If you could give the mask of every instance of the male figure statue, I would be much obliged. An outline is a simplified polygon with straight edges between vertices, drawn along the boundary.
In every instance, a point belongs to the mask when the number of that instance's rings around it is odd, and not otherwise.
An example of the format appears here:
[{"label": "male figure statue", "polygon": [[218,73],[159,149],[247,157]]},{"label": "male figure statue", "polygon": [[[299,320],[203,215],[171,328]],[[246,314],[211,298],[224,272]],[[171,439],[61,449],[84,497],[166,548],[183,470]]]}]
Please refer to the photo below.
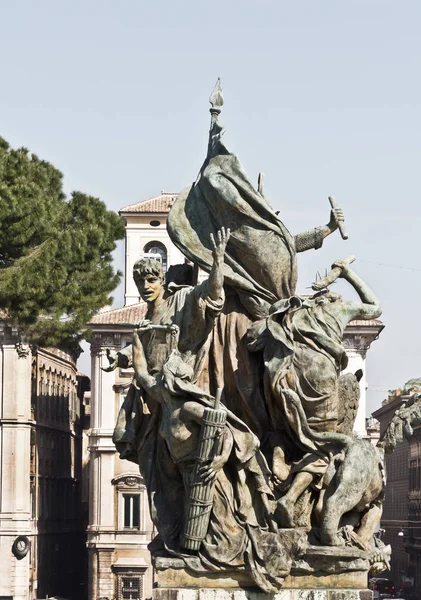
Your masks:
[{"label": "male figure statue", "polygon": [[[221,228],[214,237],[211,233],[213,263],[208,279],[196,286],[181,286],[173,293],[165,290],[164,283],[165,279],[160,263],[156,260],[143,258],[136,262],[133,269],[133,276],[141,297],[147,304],[147,311],[142,326],[150,324],[150,330],[141,336],[149,373],[153,374],[159,371],[175,346],[174,337],[169,329],[170,325],[177,325],[179,329],[178,348],[194,371],[193,380],[196,384],[200,378],[200,386],[208,389],[207,362],[207,352],[215,317],[219,314],[224,305],[223,274],[222,270],[225,249],[230,236],[230,231]],[[117,367],[127,368],[132,360],[132,345],[110,358],[110,367],[106,370],[111,370]],[[154,326],[168,326],[167,330],[163,327]]]}]

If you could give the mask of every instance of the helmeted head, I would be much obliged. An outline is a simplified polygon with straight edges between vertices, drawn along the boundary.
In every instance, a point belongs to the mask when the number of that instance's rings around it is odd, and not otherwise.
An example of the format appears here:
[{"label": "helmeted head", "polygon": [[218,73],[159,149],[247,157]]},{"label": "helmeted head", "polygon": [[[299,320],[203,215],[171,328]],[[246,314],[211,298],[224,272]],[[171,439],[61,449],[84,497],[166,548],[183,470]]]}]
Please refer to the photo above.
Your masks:
[{"label": "helmeted head", "polygon": [[162,268],[161,263],[155,259],[147,258],[142,258],[136,262],[133,268],[133,278],[142,299],[147,302],[155,302],[160,297],[162,297],[164,290],[164,274]]}]

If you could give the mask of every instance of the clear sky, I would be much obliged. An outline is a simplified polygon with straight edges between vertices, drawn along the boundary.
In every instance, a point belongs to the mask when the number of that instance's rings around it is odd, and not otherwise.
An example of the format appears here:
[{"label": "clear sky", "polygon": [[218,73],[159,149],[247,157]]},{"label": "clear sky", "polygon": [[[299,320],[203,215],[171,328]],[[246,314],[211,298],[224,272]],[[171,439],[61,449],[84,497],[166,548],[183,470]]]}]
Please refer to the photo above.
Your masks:
[{"label": "clear sky", "polygon": [[[0,0],[0,134],[14,146],[25,146],[63,171],[66,191],[76,189],[100,197],[113,210],[158,194],[161,190],[176,192],[193,180],[205,156],[209,119],[208,98],[217,77],[221,77],[226,101],[221,119],[227,129],[226,142],[240,157],[253,181],[261,170],[265,172],[265,193],[293,234],[326,222],[329,214],[328,195],[334,195],[344,210],[350,238],[344,243],[337,233],[326,241],[322,250],[305,253],[299,257],[300,290],[304,292],[318,270],[323,272],[336,258],[356,254],[355,269],[372,287],[382,301],[385,329],[368,353],[368,410],[378,408],[388,389],[402,386],[407,379],[421,375],[421,340],[419,318],[421,290],[420,230],[421,88],[421,3],[416,0],[373,0],[229,1],[216,3],[197,0],[73,0],[69,2],[54,0]],[[122,245],[116,253],[116,266],[123,268]],[[123,304],[122,288],[116,292],[116,304]],[[342,285],[336,287],[347,296],[353,293]]]}]

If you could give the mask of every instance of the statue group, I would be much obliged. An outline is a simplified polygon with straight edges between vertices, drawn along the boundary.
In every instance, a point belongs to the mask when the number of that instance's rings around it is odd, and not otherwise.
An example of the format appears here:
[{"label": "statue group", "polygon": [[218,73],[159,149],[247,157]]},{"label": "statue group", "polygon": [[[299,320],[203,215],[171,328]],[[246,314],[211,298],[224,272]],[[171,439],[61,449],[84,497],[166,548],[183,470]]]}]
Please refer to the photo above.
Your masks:
[{"label": "statue group", "polygon": [[[150,545],[152,556],[177,557],[190,570],[216,573],[245,573],[262,592],[276,592],[297,564],[303,565],[310,549],[324,551],[325,573],[356,569],[379,571],[386,567],[389,552],[375,534],[380,519],[384,480],[384,450],[390,450],[397,440],[383,439],[377,447],[352,435],[358,405],[360,372],[343,374],[348,362],[342,339],[349,321],[377,319],[382,313],[378,299],[351,267],[353,256],[333,263],[331,273],[313,285],[314,295],[298,296],[296,253],[320,248],[325,238],[338,229],[346,237],[343,214],[333,201],[328,224],[293,236],[265,198],[261,179],[256,191],[237,158],[223,143],[219,114],[223,103],[219,81],[211,97],[211,121],[208,154],[195,182],[178,196],[168,216],[168,234],[186,258],[186,264],[170,268],[165,278],[158,260],[144,258],[135,263],[133,275],[142,300],[148,304],[146,318],[133,329],[133,344],[112,358],[110,368],[133,366],[135,375],[118,418],[113,438],[121,458],[137,462],[147,489],[150,509],[157,535]],[[338,277],[346,281],[358,294],[360,301],[347,301],[328,288]],[[209,275],[198,284],[198,267]],[[349,549],[349,562],[343,559]]]}]

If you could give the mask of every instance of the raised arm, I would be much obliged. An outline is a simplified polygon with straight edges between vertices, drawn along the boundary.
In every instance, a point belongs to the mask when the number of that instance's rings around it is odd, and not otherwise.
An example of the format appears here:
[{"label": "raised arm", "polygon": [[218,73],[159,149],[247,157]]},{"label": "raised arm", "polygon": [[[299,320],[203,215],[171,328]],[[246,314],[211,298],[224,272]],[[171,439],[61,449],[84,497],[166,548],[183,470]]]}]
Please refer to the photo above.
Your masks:
[{"label": "raised arm", "polygon": [[209,297],[216,302],[220,297],[222,292],[224,280],[223,272],[224,256],[225,251],[230,235],[230,229],[221,228],[217,233],[216,238],[212,234],[210,235],[212,248],[213,263],[208,280],[208,289]]},{"label": "raised arm", "polygon": [[362,302],[346,302],[344,304],[349,312],[348,318],[348,322],[354,319],[361,319],[366,320],[378,318],[382,312],[381,306],[379,300],[371,289],[350,267],[348,262],[339,260],[332,265],[332,268],[340,268],[341,272],[339,276],[349,282],[354,288],[358,294]]},{"label": "raised arm", "polygon": [[325,238],[332,233],[339,227],[339,223],[344,221],[344,217],[342,209],[338,207],[339,208],[332,208],[329,222],[325,225],[320,226],[308,231],[303,232],[294,236],[295,247],[297,252],[302,252],[311,249],[319,249],[322,245]]}]

